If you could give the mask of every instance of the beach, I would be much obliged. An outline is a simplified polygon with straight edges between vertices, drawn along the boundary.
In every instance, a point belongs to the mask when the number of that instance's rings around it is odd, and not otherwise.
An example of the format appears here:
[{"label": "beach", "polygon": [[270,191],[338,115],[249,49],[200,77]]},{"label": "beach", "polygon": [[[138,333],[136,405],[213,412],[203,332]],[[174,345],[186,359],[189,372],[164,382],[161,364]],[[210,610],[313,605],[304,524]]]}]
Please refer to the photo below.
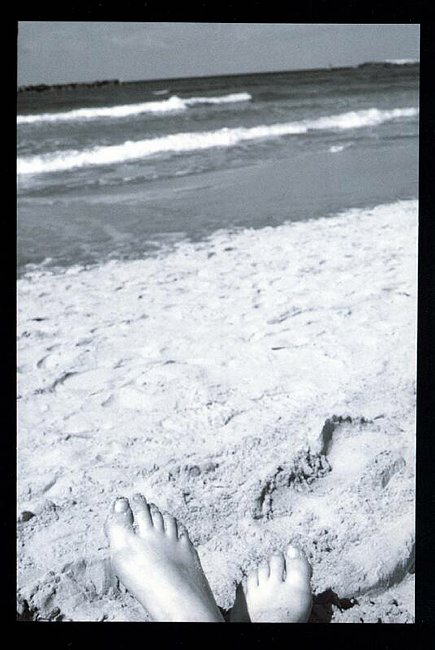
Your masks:
[{"label": "beach", "polygon": [[111,572],[103,524],[112,499],[140,492],[186,525],[220,608],[230,610],[238,581],[261,560],[292,542],[305,552],[313,568],[314,605],[310,622],[356,622],[411,623],[414,619],[414,556],[417,200],[403,199],[339,210],[333,215],[264,226],[217,229],[196,241],[174,241],[153,255],[53,268],[33,264],[18,280],[18,613],[23,620],[141,621],[149,618]]},{"label": "beach", "polygon": [[261,561],[292,544],[303,550],[311,564],[314,601],[310,623],[414,623],[415,445],[419,108],[419,62],[399,59],[344,67],[170,79],[25,88],[17,96],[17,420],[17,609],[19,621],[149,621],[150,617],[113,574],[103,525],[113,499],[138,492],[186,525],[218,604],[228,621],[238,582]]}]

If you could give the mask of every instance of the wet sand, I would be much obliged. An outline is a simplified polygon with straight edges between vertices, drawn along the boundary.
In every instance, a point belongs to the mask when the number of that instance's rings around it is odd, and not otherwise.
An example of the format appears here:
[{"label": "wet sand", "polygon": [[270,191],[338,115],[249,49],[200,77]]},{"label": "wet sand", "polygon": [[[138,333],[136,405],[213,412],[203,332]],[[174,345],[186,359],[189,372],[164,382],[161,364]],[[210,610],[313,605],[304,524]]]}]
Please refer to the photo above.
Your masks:
[{"label": "wet sand", "polygon": [[170,245],[183,239],[202,240],[219,229],[274,226],[287,222],[325,216],[345,209],[372,206],[401,199],[415,199],[418,194],[418,148],[411,138],[402,138],[389,143],[389,148],[378,148],[376,142],[364,148],[350,147],[332,154],[327,147],[320,153],[309,150],[296,151],[294,156],[284,155],[273,161],[261,161],[248,167],[234,168],[132,185],[126,184],[123,188],[106,186],[91,189],[50,191],[50,199],[38,194],[18,199],[18,262],[20,274],[25,263],[40,263],[49,258],[52,264],[67,266],[76,263],[98,263],[107,257],[136,259],[156,252],[163,242]]}]

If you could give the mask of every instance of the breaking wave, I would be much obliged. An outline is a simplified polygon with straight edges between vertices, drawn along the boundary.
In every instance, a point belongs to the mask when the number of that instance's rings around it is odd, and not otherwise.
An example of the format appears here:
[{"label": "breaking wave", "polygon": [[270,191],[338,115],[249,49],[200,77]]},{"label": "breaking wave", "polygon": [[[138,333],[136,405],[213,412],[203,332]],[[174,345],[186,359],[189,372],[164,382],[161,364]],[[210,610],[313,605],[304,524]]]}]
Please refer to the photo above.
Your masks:
[{"label": "breaking wave", "polygon": [[142,159],[156,154],[189,152],[217,147],[232,147],[242,142],[301,134],[317,130],[349,130],[378,125],[394,119],[413,117],[418,116],[418,108],[409,107],[384,110],[374,108],[325,116],[310,120],[305,120],[251,127],[225,128],[213,131],[185,132],[137,141],[127,141],[119,145],[101,146],[80,150],[72,150],[18,158],[17,165],[17,174],[39,174],[70,170],[74,168],[113,164]]},{"label": "breaking wave", "polygon": [[61,112],[53,113],[46,113],[31,115],[17,115],[17,124],[27,124],[76,121],[83,121],[99,119],[118,119],[148,113],[161,114],[172,112],[183,111],[192,106],[203,104],[219,104],[251,101],[252,97],[249,93],[243,92],[214,97],[201,97],[181,98],[175,95],[164,100],[114,106],[108,107],[84,108]]}]

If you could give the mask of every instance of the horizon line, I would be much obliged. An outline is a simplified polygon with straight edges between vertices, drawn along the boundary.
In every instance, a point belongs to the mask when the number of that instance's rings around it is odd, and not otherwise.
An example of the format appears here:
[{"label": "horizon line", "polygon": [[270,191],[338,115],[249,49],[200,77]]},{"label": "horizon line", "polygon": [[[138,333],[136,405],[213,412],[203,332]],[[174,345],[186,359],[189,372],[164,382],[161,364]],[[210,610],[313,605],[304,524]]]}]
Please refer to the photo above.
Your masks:
[{"label": "horizon line", "polygon": [[248,72],[238,72],[211,74],[202,74],[183,76],[125,80],[121,79],[96,79],[89,81],[76,81],[49,83],[43,82],[28,84],[24,84],[17,86],[17,90],[30,90],[33,88],[44,87],[49,88],[71,86],[90,86],[100,84],[104,85],[115,84],[135,84],[152,82],[175,81],[195,79],[205,79],[244,76],[266,75],[296,73],[309,71],[312,72],[330,70],[357,69],[361,67],[372,65],[400,66],[407,65],[420,65],[419,59],[387,59],[378,61],[366,61],[358,64],[350,65],[342,65],[336,66],[330,65],[322,67],[314,67]]}]

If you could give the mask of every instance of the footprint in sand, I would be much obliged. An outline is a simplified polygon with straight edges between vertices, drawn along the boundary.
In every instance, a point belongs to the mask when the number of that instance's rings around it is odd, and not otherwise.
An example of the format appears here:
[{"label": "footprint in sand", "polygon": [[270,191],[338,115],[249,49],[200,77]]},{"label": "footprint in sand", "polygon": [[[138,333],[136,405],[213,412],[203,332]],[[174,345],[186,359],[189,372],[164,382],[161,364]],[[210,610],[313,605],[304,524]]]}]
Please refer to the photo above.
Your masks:
[{"label": "footprint in sand", "polygon": [[389,442],[380,433],[379,425],[364,418],[338,417],[333,415],[333,418],[326,420],[321,435],[323,443],[322,449],[333,469],[335,480],[340,479],[345,483],[354,483],[359,480],[364,484],[370,483],[374,487],[385,487],[393,475],[400,471],[407,463],[398,451],[384,449]]},{"label": "footprint in sand", "polygon": [[331,471],[330,465],[325,455],[313,454],[308,451],[299,454],[293,462],[281,465],[264,480],[259,495],[255,498],[252,516],[256,519],[264,518],[268,519],[290,513],[292,508],[292,492],[298,492],[307,488],[315,481],[323,477]]}]

